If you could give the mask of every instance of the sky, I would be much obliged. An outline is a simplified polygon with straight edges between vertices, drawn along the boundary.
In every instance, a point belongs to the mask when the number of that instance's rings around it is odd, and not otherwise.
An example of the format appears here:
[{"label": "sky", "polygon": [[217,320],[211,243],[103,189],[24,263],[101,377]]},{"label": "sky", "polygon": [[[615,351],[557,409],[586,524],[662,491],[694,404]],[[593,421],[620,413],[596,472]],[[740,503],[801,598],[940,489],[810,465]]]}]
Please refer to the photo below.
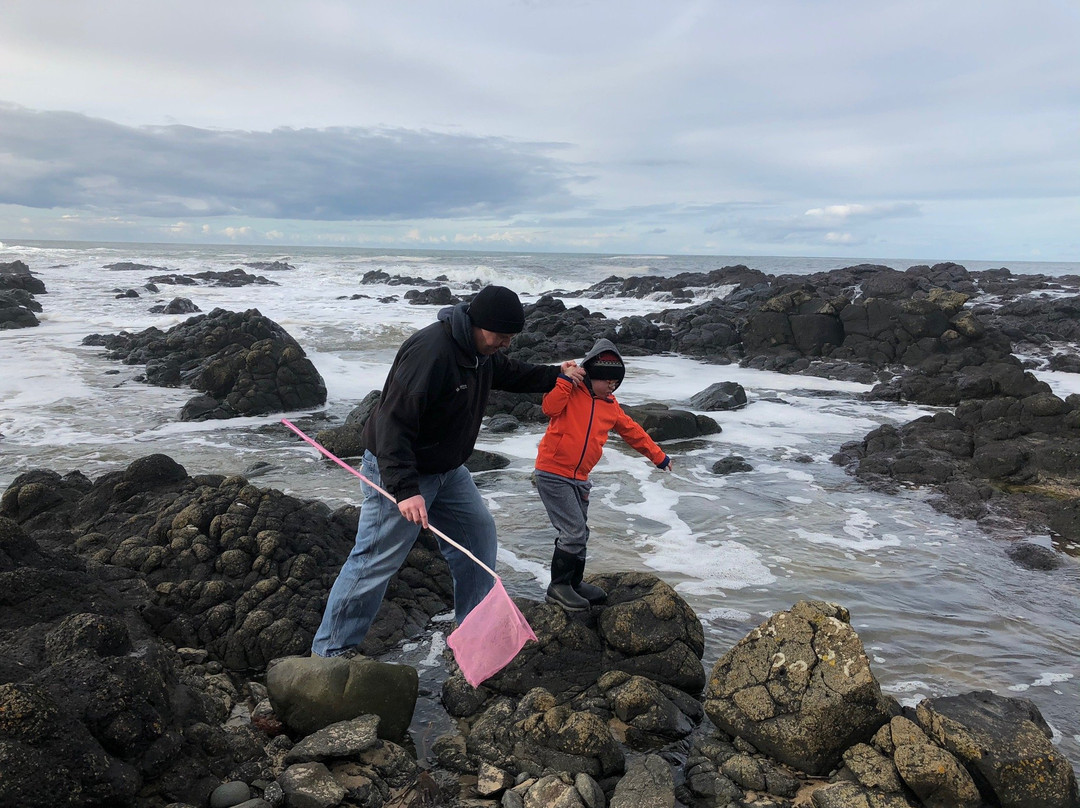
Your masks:
[{"label": "sky", "polygon": [[0,240],[82,240],[656,254],[847,256],[949,260],[1080,261],[1080,0],[793,0],[775,1],[403,0],[393,3],[362,0],[186,0],[182,3],[111,0],[5,0],[0,15]]}]

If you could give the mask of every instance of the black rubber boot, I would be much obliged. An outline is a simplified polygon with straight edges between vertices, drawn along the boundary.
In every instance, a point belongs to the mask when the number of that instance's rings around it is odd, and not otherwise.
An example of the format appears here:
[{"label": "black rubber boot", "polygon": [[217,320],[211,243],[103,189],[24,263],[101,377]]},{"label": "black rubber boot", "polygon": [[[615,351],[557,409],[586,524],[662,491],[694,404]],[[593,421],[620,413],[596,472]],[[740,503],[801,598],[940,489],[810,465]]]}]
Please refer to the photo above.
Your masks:
[{"label": "black rubber boot", "polygon": [[558,605],[567,611],[575,612],[589,609],[589,601],[577,593],[574,589],[571,582],[576,569],[577,557],[555,548],[551,565],[551,582],[546,593],[547,602]]},{"label": "black rubber boot", "polygon": [[571,581],[571,585],[577,594],[584,598],[592,605],[599,604],[605,602],[607,598],[607,593],[600,587],[588,583],[582,582],[586,561],[584,557],[579,558],[575,558],[575,566]]}]

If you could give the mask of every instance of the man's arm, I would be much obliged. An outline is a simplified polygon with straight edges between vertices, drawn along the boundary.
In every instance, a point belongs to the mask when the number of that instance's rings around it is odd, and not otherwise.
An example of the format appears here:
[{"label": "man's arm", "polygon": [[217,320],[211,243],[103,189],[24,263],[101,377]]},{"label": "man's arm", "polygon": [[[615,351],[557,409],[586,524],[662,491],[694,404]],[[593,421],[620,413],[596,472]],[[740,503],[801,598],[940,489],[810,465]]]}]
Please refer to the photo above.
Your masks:
[{"label": "man's arm", "polygon": [[492,384],[493,388],[512,392],[546,392],[552,389],[560,374],[566,376],[575,384],[583,380],[584,372],[572,359],[564,362],[559,366],[533,364],[514,359],[499,353],[491,357],[494,363]]}]

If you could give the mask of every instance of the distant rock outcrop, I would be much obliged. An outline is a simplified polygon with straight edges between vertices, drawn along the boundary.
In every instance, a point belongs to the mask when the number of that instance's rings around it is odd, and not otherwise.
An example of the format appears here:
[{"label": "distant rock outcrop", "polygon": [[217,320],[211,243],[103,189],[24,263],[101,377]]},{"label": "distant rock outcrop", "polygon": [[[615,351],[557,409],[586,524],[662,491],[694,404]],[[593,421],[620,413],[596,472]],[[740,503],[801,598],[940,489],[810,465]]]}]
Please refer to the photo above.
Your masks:
[{"label": "distant rock outcrop", "polygon": [[23,261],[0,264],[0,330],[6,330],[38,326],[39,321],[34,312],[42,313],[42,305],[35,300],[35,295],[47,293],[44,282],[35,276]]},{"label": "distant rock outcrop", "polygon": [[204,393],[185,404],[180,420],[202,420],[261,414],[314,407],[326,402],[326,390],[324,381],[301,347],[281,326],[252,309],[240,314],[218,308],[207,314],[191,318],[165,332],[153,327],[136,334],[90,335],[82,343],[108,348],[108,358],[146,366],[144,380],[151,384],[170,387],[186,384]]}]

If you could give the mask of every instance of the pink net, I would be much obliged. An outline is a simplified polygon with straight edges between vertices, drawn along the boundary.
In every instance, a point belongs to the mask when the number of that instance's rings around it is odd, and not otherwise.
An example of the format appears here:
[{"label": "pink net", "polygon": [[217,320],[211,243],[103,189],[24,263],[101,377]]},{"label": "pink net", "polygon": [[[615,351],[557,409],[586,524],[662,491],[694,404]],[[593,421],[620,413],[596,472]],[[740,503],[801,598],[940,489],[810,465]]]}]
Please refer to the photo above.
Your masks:
[{"label": "pink net", "polygon": [[447,641],[464,676],[471,686],[476,687],[509,664],[529,639],[535,641],[537,637],[525,618],[506,592],[501,579],[496,578],[494,586],[484,599],[469,613]]}]

